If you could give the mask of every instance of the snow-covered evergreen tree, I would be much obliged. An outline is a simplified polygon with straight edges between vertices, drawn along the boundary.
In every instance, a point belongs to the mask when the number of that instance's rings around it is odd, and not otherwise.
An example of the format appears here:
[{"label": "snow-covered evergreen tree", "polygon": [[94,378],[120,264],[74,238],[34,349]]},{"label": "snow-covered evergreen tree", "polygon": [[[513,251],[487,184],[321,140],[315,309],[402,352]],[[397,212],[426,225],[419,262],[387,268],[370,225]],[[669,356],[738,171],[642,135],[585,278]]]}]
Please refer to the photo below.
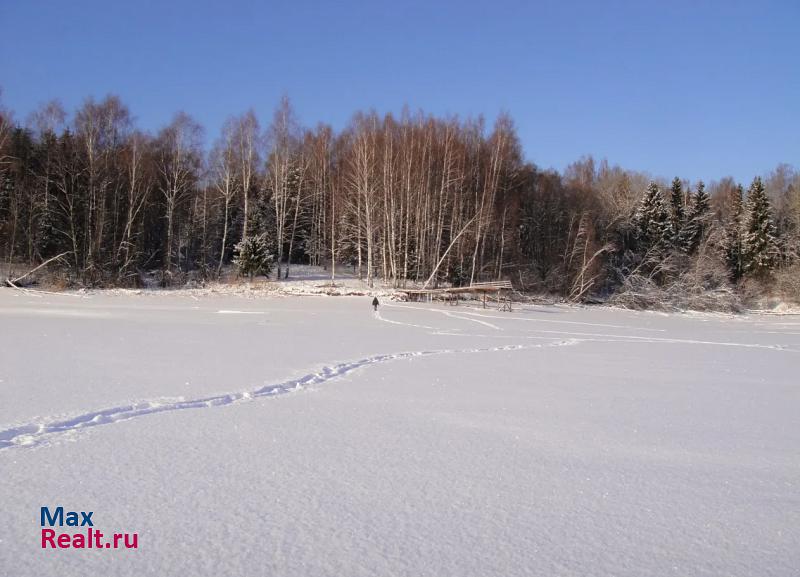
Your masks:
[{"label": "snow-covered evergreen tree", "polygon": [[681,180],[676,176],[672,181],[670,199],[671,217],[672,235],[673,241],[676,245],[685,222],[684,198]]},{"label": "snow-covered evergreen tree", "polygon": [[710,210],[710,197],[705,191],[705,185],[701,180],[697,186],[697,191],[692,198],[692,204],[679,237],[679,245],[681,249],[688,254],[692,253],[696,250],[703,238],[708,226],[708,219]]},{"label": "snow-covered evergreen tree", "polygon": [[633,220],[640,247],[646,251],[655,247],[665,246],[671,239],[671,221],[660,189],[656,183],[651,182],[645,192]]},{"label": "snow-covered evergreen tree", "polygon": [[240,275],[245,275],[251,279],[258,274],[266,276],[270,274],[273,262],[273,257],[269,250],[269,244],[266,234],[262,234],[254,236],[249,236],[235,245],[234,254],[234,262],[238,269]]},{"label": "snow-covered evergreen tree", "polygon": [[743,276],[742,247],[742,229],[743,207],[743,189],[741,185],[738,185],[733,196],[730,212],[730,217],[725,226],[722,248],[726,264],[734,281],[738,280]]},{"label": "snow-covered evergreen tree", "polygon": [[756,177],[749,188],[744,210],[744,218],[742,234],[742,259],[744,272],[753,276],[765,276],[777,263],[779,252],[776,228],[772,217],[770,203],[763,184],[760,177]]}]

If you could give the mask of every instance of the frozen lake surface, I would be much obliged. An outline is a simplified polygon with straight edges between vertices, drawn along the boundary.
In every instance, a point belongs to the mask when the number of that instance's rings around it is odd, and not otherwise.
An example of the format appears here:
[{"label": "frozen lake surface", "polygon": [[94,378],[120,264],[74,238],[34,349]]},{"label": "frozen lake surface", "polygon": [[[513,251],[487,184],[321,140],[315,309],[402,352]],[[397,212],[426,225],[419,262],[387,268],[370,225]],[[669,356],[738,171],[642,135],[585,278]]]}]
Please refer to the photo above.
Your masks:
[{"label": "frozen lake surface", "polygon": [[[0,288],[0,574],[20,577],[97,575],[482,576],[797,576],[800,564],[800,316],[673,315],[594,308],[524,306],[510,313],[460,306],[384,302],[375,316],[368,297],[276,297],[267,299],[185,294],[34,294]],[[42,550],[39,507],[60,505],[75,511],[92,511],[97,530],[139,533],[138,550]]]}]

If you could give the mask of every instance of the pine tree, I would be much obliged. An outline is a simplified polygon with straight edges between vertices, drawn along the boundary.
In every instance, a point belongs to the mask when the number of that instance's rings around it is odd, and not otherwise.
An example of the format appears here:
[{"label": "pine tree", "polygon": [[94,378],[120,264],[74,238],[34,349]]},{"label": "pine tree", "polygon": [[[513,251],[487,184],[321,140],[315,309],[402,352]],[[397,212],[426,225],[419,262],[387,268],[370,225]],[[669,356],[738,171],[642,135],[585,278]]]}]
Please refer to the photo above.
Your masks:
[{"label": "pine tree", "polygon": [[744,219],[742,235],[742,255],[743,269],[746,274],[764,277],[776,265],[779,253],[776,228],[772,216],[769,200],[761,180],[758,176],[750,186],[744,210]]},{"label": "pine tree", "polygon": [[742,186],[738,185],[734,194],[730,211],[731,215],[729,221],[726,223],[725,228],[722,248],[724,257],[733,281],[737,281],[743,276],[742,245],[743,190]]},{"label": "pine tree", "polygon": [[657,247],[662,247],[669,242],[671,235],[671,224],[669,215],[660,189],[656,183],[651,182],[645,192],[633,220],[637,238],[644,251]]},{"label": "pine tree", "polygon": [[672,234],[673,243],[677,245],[679,237],[685,222],[684,200],[681,180],[676,176],[672,182],[670,199]]},{"label": "pine tree", "polygon": [[253,277],[260,274],[266,276],[270,274],[272,266],[273,258],[269,251],[269,244],[266,234],[262,234],[254,236],[249,236],[235,245],[234,254],[234,262],[238,269],[240,275],[246,275],[252,280]]},{"label": "pine tree", "polygon": [[688,254],[692,254],[698,247],[706,232],[710,206],[710,198],[705,191],[704,183],[700,181],[697,186],[697,191],[692,200],[692,205],[687,216],[686,221],[679,238],[679,245],[682,250]]}]

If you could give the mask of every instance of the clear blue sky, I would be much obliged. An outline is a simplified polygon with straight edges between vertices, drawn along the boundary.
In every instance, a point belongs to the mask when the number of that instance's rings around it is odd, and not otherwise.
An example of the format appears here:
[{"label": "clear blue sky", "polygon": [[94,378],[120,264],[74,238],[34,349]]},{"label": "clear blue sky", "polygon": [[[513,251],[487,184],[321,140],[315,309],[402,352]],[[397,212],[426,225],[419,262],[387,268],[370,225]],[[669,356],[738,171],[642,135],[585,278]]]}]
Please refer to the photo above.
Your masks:
[{"label": "clear blue sky", "polygon": [[70,111],[90,95],[119,94],[143,128],[155,130],[181,108],[200,120],[212,140],[226,116],[253,107],[266,123],[283,91],[289,94],[303,123],[327,122],[340,129],[356,110],[399,111],[404,104],[440,115],[484,115],[490,120],[503,109],[514,117],[527,158],[540,166],[560,169],[585,153],[659,176],[711,180],[729,174],[744,182],[782,162],[800,165],[800,1],[647,1],[613,2],[369,1],[270,2],[222,1],[0,0],[0,82],[4,103],[22,120],[36,105],[58,97]]}]

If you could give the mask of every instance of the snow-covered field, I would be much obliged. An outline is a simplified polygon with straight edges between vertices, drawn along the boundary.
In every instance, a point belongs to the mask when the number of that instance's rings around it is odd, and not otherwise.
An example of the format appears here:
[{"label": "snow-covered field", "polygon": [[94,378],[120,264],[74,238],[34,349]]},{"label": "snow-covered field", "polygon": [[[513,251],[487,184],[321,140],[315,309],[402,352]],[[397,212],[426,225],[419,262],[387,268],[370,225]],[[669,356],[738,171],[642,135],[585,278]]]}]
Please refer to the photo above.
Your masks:
[{"label": "snow-covered field", "polygon": [[[439,304],[384,303],[376,317],[366,297],[276,297],[261,299],[211,294],[34,294],[0,288],[0,576],[98,575],[497,576],[797,576],[800,564],[800,316],[669,315],[615,310],[525,306],[511,313]],[[41,549],[40,507],[92,512],[96,530],[138,533],[138,549]]]}]

